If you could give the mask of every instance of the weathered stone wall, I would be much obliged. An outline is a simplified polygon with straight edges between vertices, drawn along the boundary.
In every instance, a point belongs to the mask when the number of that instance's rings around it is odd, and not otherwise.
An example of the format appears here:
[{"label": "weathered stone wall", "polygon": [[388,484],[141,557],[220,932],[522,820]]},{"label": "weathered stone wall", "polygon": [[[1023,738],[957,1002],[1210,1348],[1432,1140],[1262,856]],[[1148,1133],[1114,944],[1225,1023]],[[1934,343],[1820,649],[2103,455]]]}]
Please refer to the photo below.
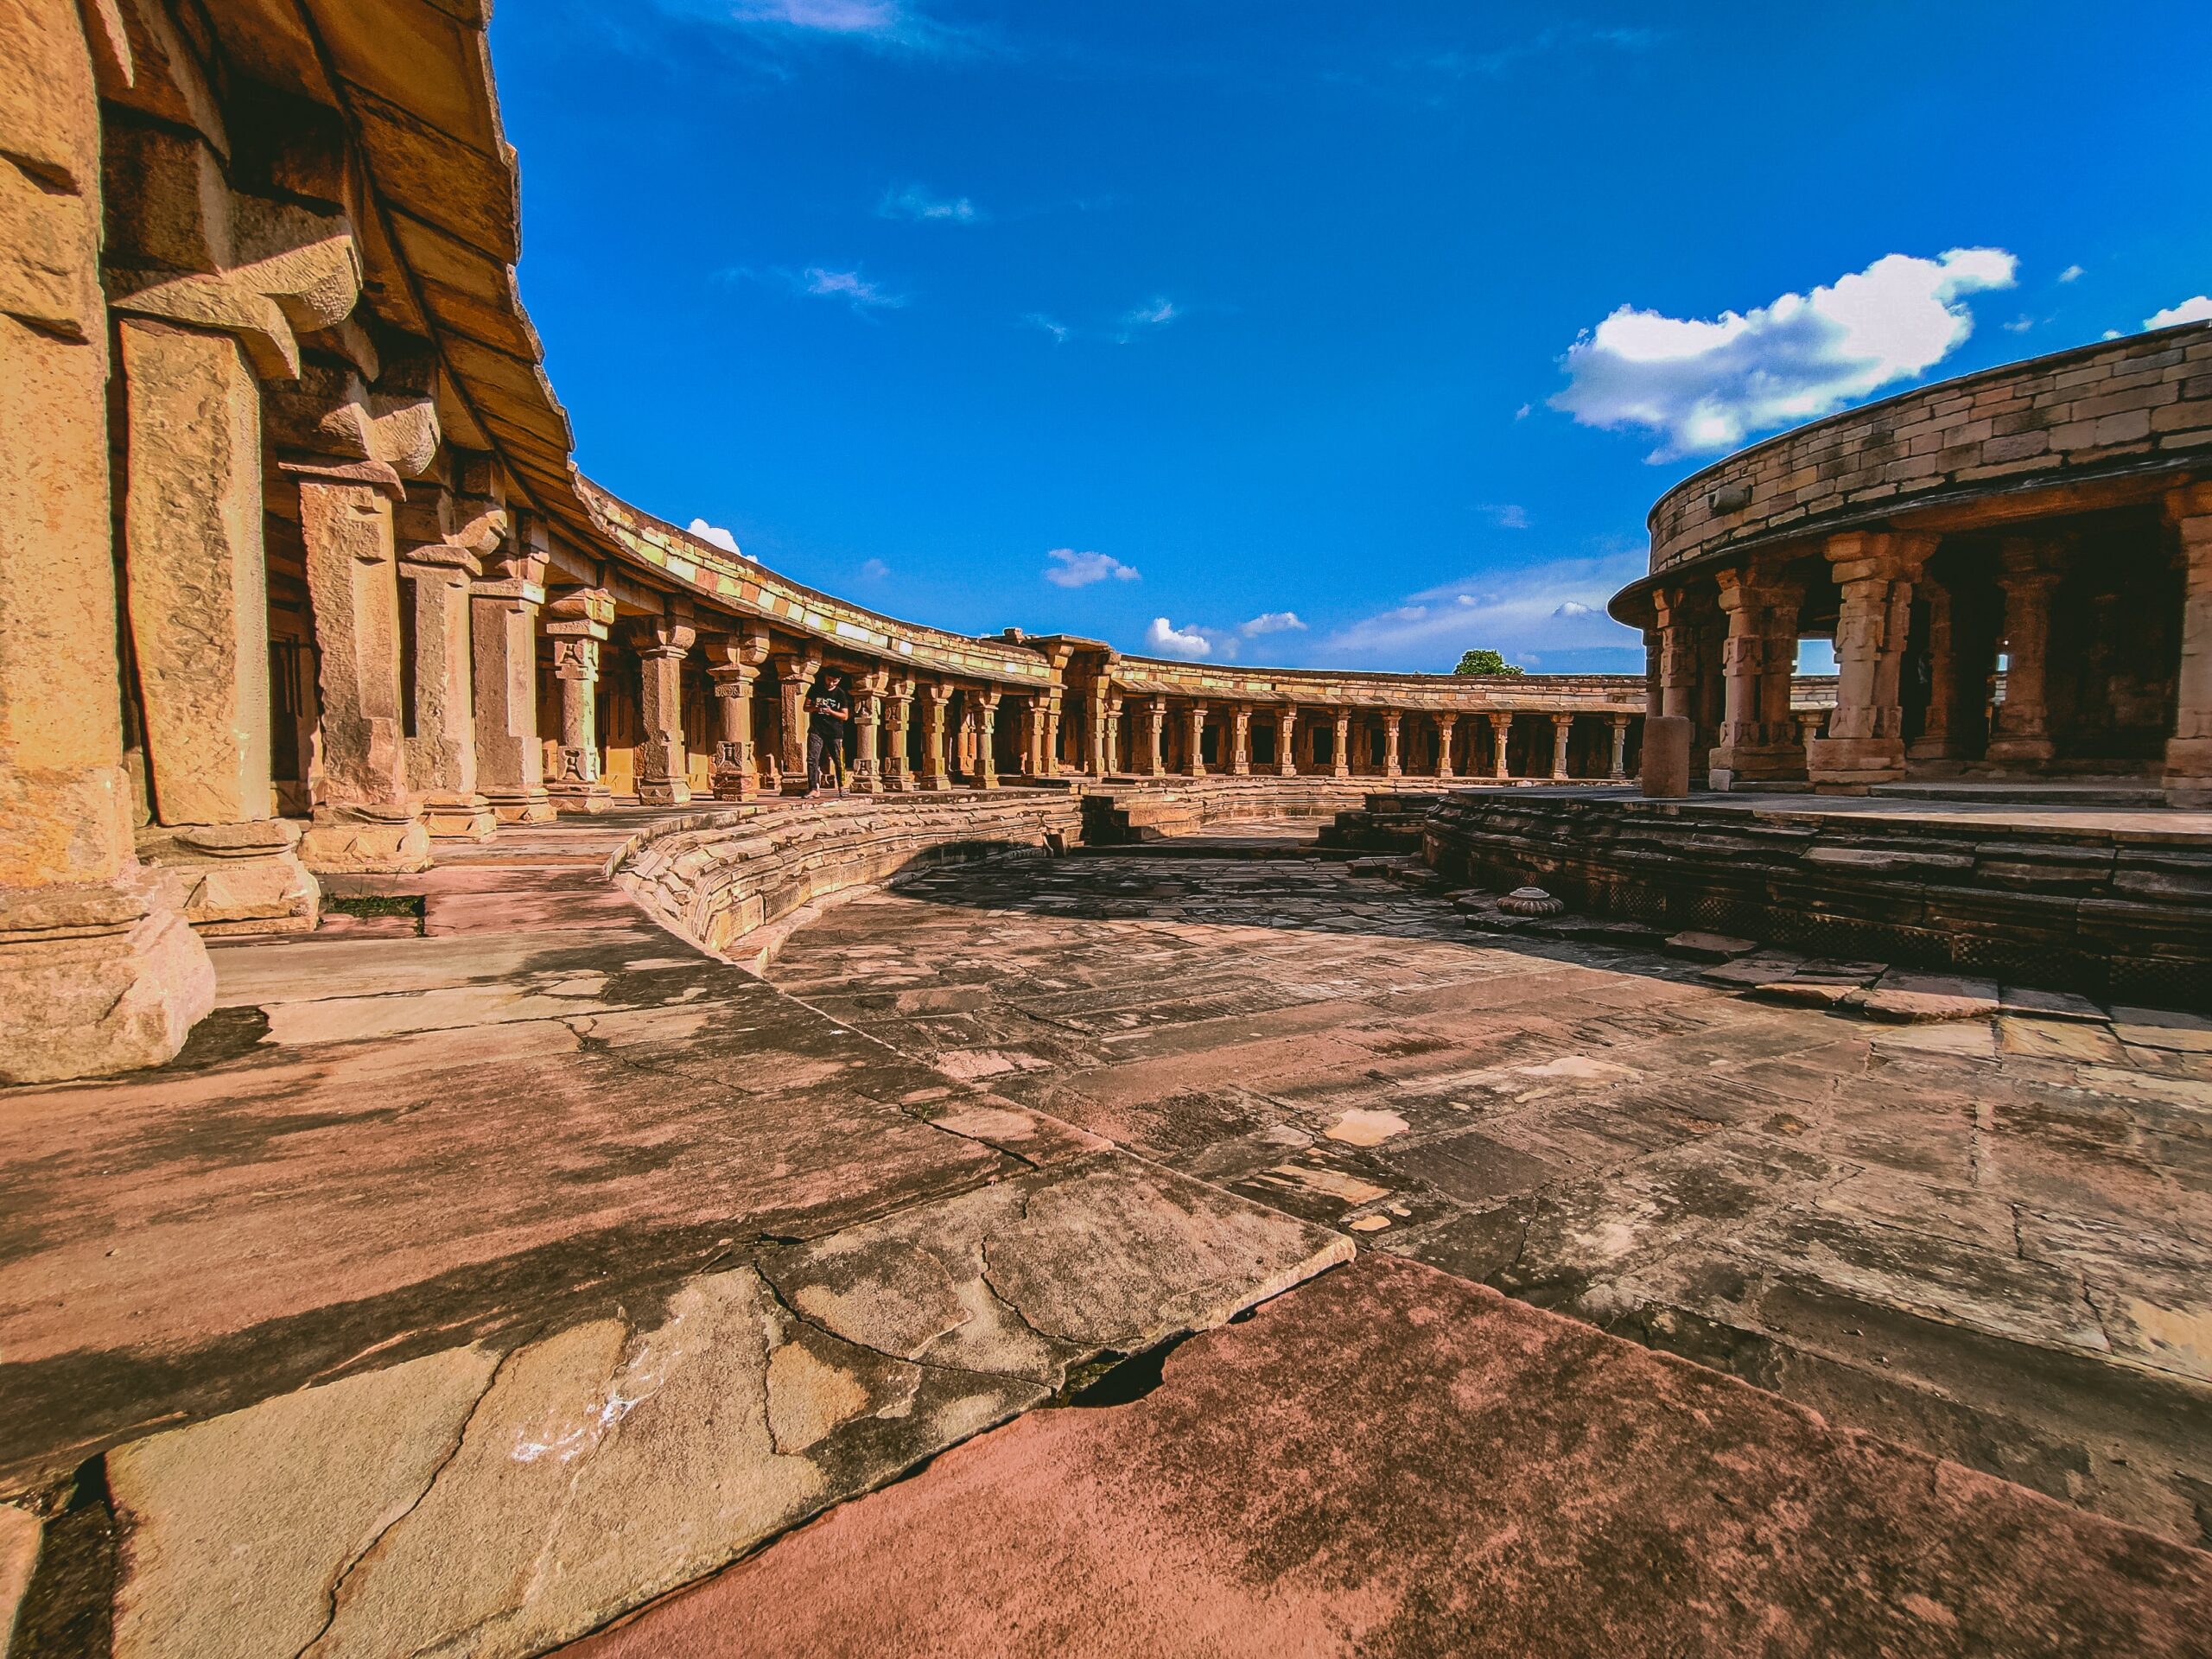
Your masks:
[{"label": "weathered stone wall", "polygon": [[1707,930],[1807,948],[1833,957],[1953,968],[2030,985],[2069,988],[2152,1006],[2212,1007],[2212,846],[2202,836],[2152,828],[2048,828],[1968,817],[1869,816],[1478,790],[1448,795],[1424,822],[1424,856],[1452,880],[1491,887],[1538,884],[1577,907],[1683,929]]},{"label": "weathered stone wall", "polygon": [[2212,461],[2212,324],[2196,324],[2135,336],[1965,376],[1795,429],[1707,467],[1660,498],[1649,517],[1653,575],[1719,550],[1839,525],[1862,513],[1895,514],[1914,502],[1954,493],[2014,489],[2139,466]]},{"label": "weathered stone wall", "polygon": [[1373,787],[1374,779],[1303,776],[1289,778],[1252,776],[1151,782],[1116,782],[1111,787],[1088,791],[1082,799],[1083,839],[1089,845],[1118,845],[1191,834],[1208,825],[1268,818],[1326,819],[1363,801]]}]

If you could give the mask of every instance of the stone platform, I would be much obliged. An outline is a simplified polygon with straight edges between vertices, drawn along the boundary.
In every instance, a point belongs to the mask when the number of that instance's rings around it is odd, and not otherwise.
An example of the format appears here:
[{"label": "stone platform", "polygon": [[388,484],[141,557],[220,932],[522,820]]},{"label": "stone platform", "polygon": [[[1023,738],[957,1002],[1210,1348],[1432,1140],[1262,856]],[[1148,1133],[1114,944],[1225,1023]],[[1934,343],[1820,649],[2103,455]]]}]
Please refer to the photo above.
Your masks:
[{"label": "stone platform", "polygon": [[1441,873],[1468,886],[1540,885],[1580,911],[1777,943],[1835,958],[1940,968],[2152,1006],[2212,1008],[2212,812],[2082,804],[2063,790],[1942,798],[1717,793],[1649,802],[1630,790],[1475,789],[1451,793],[1424,823],[1426,857]]}]

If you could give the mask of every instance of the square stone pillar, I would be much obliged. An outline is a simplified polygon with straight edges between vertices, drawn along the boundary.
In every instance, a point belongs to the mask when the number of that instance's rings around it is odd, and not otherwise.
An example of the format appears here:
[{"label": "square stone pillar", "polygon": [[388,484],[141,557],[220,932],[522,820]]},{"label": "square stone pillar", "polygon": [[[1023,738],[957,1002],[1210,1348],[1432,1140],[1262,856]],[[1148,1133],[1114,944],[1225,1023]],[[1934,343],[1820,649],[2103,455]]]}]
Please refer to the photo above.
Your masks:
[{"label": "square stone pillar", "polygon": [[1184,771],[1185,775],[1195,777],[1207,775],[1203,755],[1203,734],[1207,715],[1206,702],[1194,700],[1185,712],[1187,745]]},{"label": "square stone pillar", "polygon": [[1452,780],[1455,777],[1452,757],[1452,748],[1458,715],[1454,713],[1439,713],[1434,717],[1439,743],[1439,760],[1435,775],[1439,780]]},{"label": "square stone pillar", "polygon": [[413,618],[415,646],[411,696],[412,731],[403,738],[408,784],[422,798],[425,823],[434,839],[483,840],[497,828],[498,820],[489,798],[479,792],[473,690],[472,586],[483,571],[480,560],[465,548],[438,541],[402,549],[399,563],[404,601]]},{"label": "square stone pillar", "polygon": [[1573,714],[1554,714],[1550,716],[1554,728],[1553,758],[1550,776],[1553,780],[1565,780],[1569,779],[1569,751],[1573,720]]},{"label": "square stone pillar", "polygon": [[1278,775],[1287,778],[1298,776],[1294,747],[1297,732],[1298,709],[1296,705],[1286,705],[1277,716],[1277,741],[1276,762]]},{"label": "square stone pillar", "polygon": [[889,677],[887,671],[879,670],[858,677],[854,680],[853,753],[848,784],[849,793],[874,794],[882,789],[882,768],[879,757],[881,702]]},{"label": "square stone pillar", "polygon": [[260,388],[236,340],[127,318],[118,323],[130,462],[123,524],[130,637],[143,702],[151,822],[138,832],[137,849],[194,928],[209,936],[311,931],[317,919],[320,887],[297,856],[298,826],[276,818],[272,793]]},{"label": "square stone pillar", "polygon": [[596,692],[603,648],[609,638],[615,607],[611,595],[598,589],[579,589],[560,594],[548,607],[544,631],[554,648],[553,671],[560,695],[561,721],[556,772],[547,789],[561,810],[596,814],[606,811],[613,800],[611,791],[602,780],[601,759],[597,742]]},{"label": "square stone pillar", "polygon": [[19,0],[10,15],[8,116],[9,235],[0,240],[0,418],[7,435],[0,443],[0,1084],[38,1083],[156,1065],[171,1058],[214,1000],[213,969],[168,887],[141,868],[131,845],[130,788],[123,764],[107,402],[108,326],[100,285],[99,118],[90,50],[72,0]]},{"label": "square stone pillar", "polygon": [[2006,658],[2005,690],[1985,754],[1989,761],[2033,766],[2050,760],[2056,753],[2049,723],[2048,660],[2052,610],[2061,576],[2054,548],[2030,537],[2007,537],[2001,543],[1998,581],[2003,594]]},{"label": "square stone pillar", "polygon": [[770,643],[765,630],[752,629],[741,633],[711,636],[705,645],[709,676],[714,683],[719,716],[719,734],[711,772],[712,792],[716,800],[742,802],[756,799],[760,792],[754,752],[753,695]]},{"label": "square stone pillar", "polygon": [[1400,746],[1403,715],[1400,710],[1389,710],[1384,713],[1385,746],[1383,776],[1395,779],[1402,776]]},{"label": "square stone pillar", "polygon": [[1919,733],[1907,746],[1910,760],[1940,760],[1958,758],[1967,753],[1964,734],[1955,729],[1962,700],[1962,666],[1959,658],[1955,598],[1948,586],[1925,581],[1919,589],[1928,618],[1929,696]]},{"label": "square stone pillar", "polygon": [[1624,780],[1628,775],[1626,769],[1626,745],[1630,717],[1626,715],[1615,715],[1611,717],[1611,743],[1609,779],[1617,781]]},{"label": "square stone pillar", "polygon": [[1510,712],[1498,712],[1484,715],[1491,733],[1493,746],[1493,762],[1492,775],[1498,780],[1510,779],[1510,741],[1512,716]]},{"label": "square stone pillar", "polygon": [[429,867],[432,849],[419,798],[408,788],[402,729],[397,560],[393,512],[402,492],[396,474],[382,462],[287,463],[282,469],[296,480],[320,672],[321,733],[311,781],[314,819],[300,847],[308,868],[325,873],[412,873]]},{"label": "square stone pillar", "polygon": [[924,726],[923,765],[918,787],[925,790],[944,790],[951,786],[948,751],[948,709],[956,688],[940,681],[922,684]]},{"label": "square stone pillar", "polygon": [[637,754],[637,785],[641,804],[661,806],[683,805],[691,800],[682,708],[682,665],[697,636],[691,626],[668,617],[641,623],[632,643],[640,661],[640,715],[645,733]]},{"label": "square stone pillar", "polygon": [[1864,793],[1873,784],[1897,780],[1905,773],[1900,690],[1913,586],[1935,538],[1892,533],[1851,532],[1830,537],[1824,550],[1842,595],[1835,645],[1838,664],[1838,701],[1827,736],[1808,745],[1808,772],[1816,787],[1832,791]]},{"label": "square stone pillar", "polygon": [[1144,720],[1146,751],[1140,767],[1143,774],[1156,778],[1166,774],[1164,747],[1166,711],[1166,697],[1156,696],[1146,700]]},{"label": "square stone pillar", "polygon": [[908,763],[911,716],[916,683],[909,677],[891,678],[886,689],[887,747],[881,773],[882,788],[890,791],[906,791],[915,787]]},{"label": "square stone pillar", "polygon": [[1250,773],[1250,758],[1249,745],[1251,711],[1249,705],[1239,703],[1232,706],[1230,719],[1231,749],[1229,770],[1233,776],[1245,776]]},{"label": "square stone pillar", "polygon": [[557,814],[543,779],[543,760],[537,721],[537,644],[539,613],[545,601],[543,529],[534,518],[520,518],[511,545],[491,555],[469,593],[476,785],[502,823],[534,823],[550,821]]},{"label": "square stone pillar", "polygon": [[2170,492],[2165,501],[2165,517],[2178,536],[2183,563],[2182,652],[2178,675],[2176,727],[2165,750],[2164,785],[2175,804],[2212,807],[2212,483],[2198,483]]},{"label": "square stone pillar", "polygon": [[1338,778],[1348,778],[1351,773],[1350,741],[1351,716],[1349,709],[1339,707],[1334,710],[1332,759],[1332,774]]},{"label": "square stone pillar", "polygon": [[995,759],[995,723],[1002,694],[997,688],[989,688],[970,694],[970,704],[975,721],[975,763],[971,773],[976,786],[988,789],[998,787],[999,780]]},{"label": "square stone pillar", "polygon": [[805,703],[822,667],[821,656],[810,652],[780,652],[772,660],[779,696],[780,791],[785,796],[799,797],[809,792],[807,745],[810,720]]}]

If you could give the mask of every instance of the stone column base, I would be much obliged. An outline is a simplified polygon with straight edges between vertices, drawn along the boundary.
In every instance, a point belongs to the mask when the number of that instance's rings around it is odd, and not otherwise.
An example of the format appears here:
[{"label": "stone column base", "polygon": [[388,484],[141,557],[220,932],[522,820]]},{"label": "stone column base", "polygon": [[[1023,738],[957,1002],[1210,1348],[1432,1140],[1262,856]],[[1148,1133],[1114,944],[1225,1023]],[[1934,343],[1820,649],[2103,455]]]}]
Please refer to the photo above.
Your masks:
[{"label": "stone column base", "polygon": [[556,819],[557,810],[550,793],[541,785],[509,792],[488,791],[485,795],[499,824],[548,823]]},{"label": "stone column base", "polygon": [[1807,772],[1815,788],[1833,792],[1863,793],[1874,784],[1900,781],[1905,773],[1905,755],[1902,741],[1894,738],[1813,738],[1807,746]]},{"label": "stone column base", "polygon": [[605,785],[594,782],[590,784],[554,784],[547,786],[547,791],[558,812],[598,814],[606,812],[613,804],[612,792]]},{"label": "stone column base", "polygon": [[1710,787],[1717,791],[1756,787],[1759,783],[1804,781],[1808,776],[1807,750],[1801,744],[1719,746],[1709,752],[1707,780]]},{"label": "stone column base", "polygon": [[429,834],[416,806],[323,806],[316,807],[311,824],[300,843],[300,858],[310,870],[323,874],[412,874],[429,868],[433,861]]},{"label": "stone column base", "polygon": [[169,902],[200,934],[210,937],[242,937],[312,931],[317,922],[321,888],[297,854],[300,825],[280,818],[251,823],[207,826],[152,826],[138,832],[137,852],[151,877],[162,884]]},{"label": "stone column base", "polygon": [[2172,805],[2198,807],[2212,805],[2212,737],[2177,737],[2167,741],[2163,785]]},{"label": "stone column base", "polygon": [[749,768],[733,766],[717,766],[711,772],[710,778],[712,798],[719,801],[746,802],[757,798],[760,792],[758,779]]},{"label": "stone column base", "polygon": [[2038,764],[2055,759],[2055,745],[2050,738],[2042,736],[2012,737],[1996,736],[1987,745],[1982,759],[1992,763],[2015,764],[2018,763]]},{"label": "stone column base", "polygon": [[484,796],[454,793],[431,793],[423,798],[423,812],[425,825],[433,839],[482,841],[493,834],[500,821],[491,801]]},{"label": "stone column base", "polygon": [[0,893],[0,1084],[39,1084],[136,1070],[162,1064],[176,1055],[194,1024],[213,1009],[216,979],[207,950],[174,906],[161,879],[134,870],[115,884],[63,886]]},{"label": "stone column base", "polygon": [[637,785],[639,804],[655,806],[673,806],[689,804],[693,798],[693,792],[687,779],[668,778],[664,779],[640,779]]}]

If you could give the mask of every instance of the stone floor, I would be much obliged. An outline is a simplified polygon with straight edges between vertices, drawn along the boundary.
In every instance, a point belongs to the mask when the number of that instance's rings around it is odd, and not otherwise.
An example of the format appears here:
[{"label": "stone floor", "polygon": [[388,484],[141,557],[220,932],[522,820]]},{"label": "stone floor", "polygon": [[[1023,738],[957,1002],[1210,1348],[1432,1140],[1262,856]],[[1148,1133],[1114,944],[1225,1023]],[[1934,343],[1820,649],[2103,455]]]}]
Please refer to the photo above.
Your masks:
[{"label": "stone floor", "polygon": [[2056,999],[1941,1023],[1891,1024],[1748,1000],[1700,964],[1643,951],[1473,934],[1444,898],[1331,863],[1121,857],[942,871],[861,899],[794,934],[770,972],[778,987],[936,1070],[1239,1194],[1776,1389],[1831,1416],[2192,1543],[2212,1538],[2212,1022]]},{"label": "stone floor", "polygon": [[[600,872],[648,812],[504,832],[429,874],[399,913],[338,918],[309,940],[219,948],[221,1007],[172,1066],[124,1080],[0,1093],[0,1628],[22,1592],[10,1656],[542,1653],[702,1579],[706,1586],[601,1637],[631,1652],[741,1652],[771,1608],[792,1652],[988,1651],[963,1620],[1037,1612],[1036,1593],[1105,1611],[1056,1649],[1047,1623],[997,1628],[1007,1651],[1211,1650],[1188,1632],[1319,1605],[1312,1651],[1440,1651],[1441,1613],[1575,1633],[1493,1650],[1654,1652],[1701,1618],[1700,1651],[2076,1652],[2093,1618],[2151,1652],[2186,1651],[2212,1563],[2083,1510],[2196,1541],[2207,1470],[2209,1032],[2151,1014],[1891,1027],[1752,1002],[1664,957],[1474,934],[1441,895],[1300,854],[1304,827],[1235,825],[1210,847],[948,868],[827,907],[788,931],[766,978],[702,956],[649,925]],[[778,1586],[854,1571],[846,1537],[901,1586],[874,1626]],[[1864,1427],[2067,1498],[2067,1509],[1833,1427]],[[907,1549],[954,1537],[1012,1600],[952,1580]],[[1666,1347],[1775,1389],[1833,1421],[1662,1357]],[[1110,1526],[1083,1482],[1119,1467]],[[995,1495],[1014,1456],[1028,1509]],[[1193,1627],[1176,1596],[1215,1598]]]}]

